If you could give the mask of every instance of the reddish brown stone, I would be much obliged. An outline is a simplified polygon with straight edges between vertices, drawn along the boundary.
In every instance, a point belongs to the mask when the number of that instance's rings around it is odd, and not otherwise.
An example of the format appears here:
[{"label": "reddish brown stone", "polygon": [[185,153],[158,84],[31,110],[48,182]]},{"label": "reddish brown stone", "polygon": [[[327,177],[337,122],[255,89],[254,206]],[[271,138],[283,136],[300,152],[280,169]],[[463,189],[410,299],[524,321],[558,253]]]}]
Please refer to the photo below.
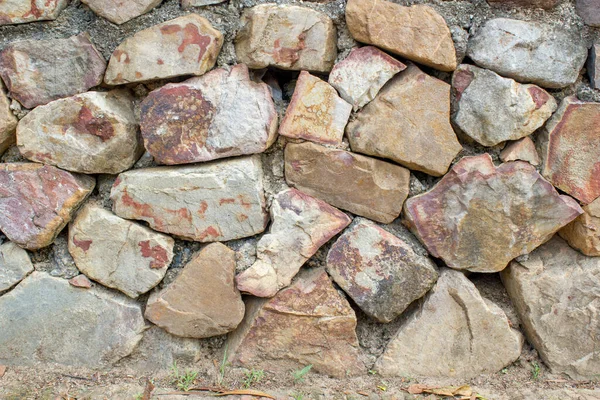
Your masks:
[{"label": "reddish brown stone", "polygon": [[31,22],[35,21],[52,20],[56,19],[60,13],[68,4],[70,0],[8,0],[0,2],[0,25],[18,24]]},{"label": "reddish brown stone", "polygon": [[539,165],[541,161],[536,149],[535,144],[531,138],[528,136],[508,144],[500,153],[500,159],[504,162],[520,160],[526,161],[535,166]]},{"label": "reddish brown stone", "polygon": [[88,289],[92,286],[91,282],[85,275],[81,274],[69,280],[69,284],[76,287]]}]

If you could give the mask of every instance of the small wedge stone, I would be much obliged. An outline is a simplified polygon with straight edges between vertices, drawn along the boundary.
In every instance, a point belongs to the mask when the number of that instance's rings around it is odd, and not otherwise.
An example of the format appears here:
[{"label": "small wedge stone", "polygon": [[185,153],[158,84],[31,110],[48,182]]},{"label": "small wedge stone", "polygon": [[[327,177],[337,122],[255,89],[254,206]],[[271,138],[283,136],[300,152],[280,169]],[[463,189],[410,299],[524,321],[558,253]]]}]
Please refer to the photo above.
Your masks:
[{"label": "small wedge stone", "polygon": [[535,166],[540,166],[541,160],[537,152],[535,144],[529,136],[507,144],[506,146],[500,153],[500,159],[504,162],[520,160],[526,161]]},{"label": "small wedge stone", "polygon": [[21,281],[35,269],[26,251],[21,248],[16,244],[12,242],[8,242],[0,245],[0,293],[10,289],[12,287]]}]

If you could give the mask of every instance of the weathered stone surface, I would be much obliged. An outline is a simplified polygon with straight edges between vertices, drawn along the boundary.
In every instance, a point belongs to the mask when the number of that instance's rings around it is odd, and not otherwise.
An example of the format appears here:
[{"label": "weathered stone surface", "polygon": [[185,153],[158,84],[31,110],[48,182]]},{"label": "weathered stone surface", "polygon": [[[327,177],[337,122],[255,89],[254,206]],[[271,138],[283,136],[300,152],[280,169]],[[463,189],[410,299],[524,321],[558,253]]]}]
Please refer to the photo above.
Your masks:
[{"label": "weathered stone surface", "polygon": [[559,88],[567,86],[575,82],[586,59],[587,53],[587,48],[582,38],[573,32],[542,23],[500,18],[490,20],[469,40],[468,55],[475,63],[482,67],[493,70],[501,75],[515,79],[522,82],[529,82],[550,88]]},{"label": "weathered stone surface", "polygon": [[536,149],[535,144],[531,138],[528,136],[508,144],[506,146],[500,153],[500,159],[504,162],[520,160],[526,161],[535,166],[540,165],[541,161]]},{"label": "weathered stone surface", "polygon": [[393,160],[408,168],[421,171],[436,176],[440,176],[446,173],[451,162],[462,149],[450,124],[450,85],[426,74],[412,64],[407,69],[396,76],[381,90],[375,99],[361,110],[347,127],[346,132],[353,151]]},{"label": "weathered stone surface", "polygon": [[9,289],[18,283],[34,270],[34,268],[26,251],[20,248],[19,246],[12,242],[7,242],[0,245],[0,293]]},{"label": "weathered stone surface", "polygon": [[272,204],[270,211],[272,223],[269,232],[260,239],[257,245],[257,261],[248,269],[236,277],[238,290],[260,297],[272,297],[281,289],[289,285],[304,263],[324,244],[348,225],[352,221],[347,215],[322,201],[307,195],[295,189],[287,189],[277,195]]},{"label": "weathered stone surface", "polygon": [[51,166],[34,163],[6,163],[0,165],[0,230],[12,241],[24,248],[31,250],[42,248],[50,245],[58,234],[71,219],[73,213],[91,192],[95,185],[95,179],[89,176],[70,173]]},{"label": "weathered stone surface", "polygon": [[0,26],[4,25],[26,23],[35,21],[50,20],[56,19],[60,13],[68,4],[70,0],[31,0],[27,1],[19,0],[8,0],[0,2]]},{"label": "weathered stone surface", "polygon": [[447,269],[443,269],[435,286],[420,306],[400,327],[396,335],[389,343],[383,354],[378,360],[374,368],[383,376],[396,376],[453,377],[463,379],[468,379],[484,373],[495,373],[513,362],[520,356],[523,341],[522,334],[511,328],[505,314],[496,304],[482,297],[476,287],[460,272]]},{"label": "weathered stone surface", "polygon": [[353,37],[358,41],[376,46],[424,65],[444,71],[453,71],[457,65],[455,49],[450,31],[444,19],[432,7],[425,5],[402,6],[388,1],[376,0],[348,0],[346,8],[346,22]]},{"label": "weathered stone surface", "polygon": [[66,39],[28,40],[14,42],[5,47],[0,54],[0,75],[9,90],[11,97],[17,100],[27,108],[32,108],[60,98],[68,97],[85,91],[100,84],[106,67],[105,60],[92,43],[87,32]]},{"label": "weathered stone surface", "polygon": [[22,155],[32,161],[53,165],[70,171],[91,174],[116,174],[131,168],[144,151],[136,121],[132,96],[126,91],[117,90],[109,92],[89,92],[64,99],[60,99],[43,106],[36,107],[21,120],[17,128],[17,144]]},{"label": "weathered stone surface", "polygon": [[600,44],[596,42],[591,47],[587,61],[587,69],[588,75],[590,82],[590,86],[595,89],[598,89],[600,86],[600,59],[599,61],[600,53]]},{"label": "weathered stone surface", "polygon": [[185,75],[202,75],[213,67],[223,44],[223,35],[213,27],[207,19],[196,14],[189,14],[145,29],[124,40],[115,50],[110,58],[104,79],[105,84],[114,85],[168,78]]},{"label": "weathered stone surface", "polygon": [[557,5],[561,0],[487,0],[492,5],[505,5],[513,7],[526,7],[535,8],[550,9]]},{"label": "weathered stone surface", "polygon": [[34,365],[39,362],[96,368],[109,365],[130,354],[141,338],[145,325],[140,305],[122,295],[97,287],[85,290],[71,286],[66,279],[52,277],[44,272],[34,272],[14,289],[0,298],[0,363],[7,365]]},{"label": "weathered stone surface", "polygon": [[488,153],[478,156],[466,157],[457,162],[448,174],[430,191],[407,200],[404,209],[406,223],[434,257],[442,258],[449,267],[476,272],[496,272],[504,269],[512,258],[528,253],[549,239],[555,232],[582,213],[580,206],[572,198],[559,194],[529,163],[516,161],[495,167]]},{"label": "weathered stone surface", "polygon": [[565,97],[561,103],[557,111],[547,123],[542,133],[538,138],[538,144],[543,163],[542,174],[556,187],[571,195],[584,203],[590,203],[600,195],[600,126],[597,122],[600,118],[600,103],[578,101],[577,97]]},{"label": "weathered stone surface", "polygon": [[269,218],[265,210],[262,166],[258,156],[231,159],[200,165],[177,167],[164,167],[140,169],[120,174],[111,191],[114,212],[121,217],[146,221],[153,229],[180,237],[201,242],[224,241],[251,236],[263,232]]},{"label": "weathered stone surface", "polygon": [[100,206],[93,204],[87,204],[78,214],[69,227],[69,250],[79,270],[90,278],[108,287],[117,289],[130,297],[135,298],[153,288],[162,280],[173,257],[174,240],[170,237],[133,222],[122,219]]},{"label": "weathered stone surface", "polygon": [[334,288],[324,269],[301,271],[293,285],[279,292],[274,298],[268,299],[251,298],[247,303],[244,321],[229,337],[227,345],[230,363],[281,374],[300,369],[308,365],[313,365],[313,371],[337,377],[362,374],[364,367],[359,358],[359,346],[355,331],[356,325],[356,316],[346,299]]},{"label": "weathered stone surface", "polygon": [[148,12],[160,4],[163,0],[81,0],[85,4],[97,14],[116,24],[122,24],[130,20]]},{"label": "weathered stone surface", "polygon": [[598,317],[600,306],[600,259],[596,257],[587,257],[570,248],[562,239],[556,237],[529,254],[528,260],[513,262],[501,275],[512,303],[515,305],[529,342],[534,346],[546,364],[555,372],[565,373],[574,379],[595,379],[600,369],[600,350],[598,346],[598,332],[600,332],[600,321]]},{"label": "weathered stone surface", "polygon": [[327,83],[303,70],[297,81],[291,101],[279,128],[279,134],[287,137],[304,139],[325,144],[340,144],[352,109],[351,105],[339,97],[335,89]]},{"label": "weathered stone surface", "polygon": [[354,110],[357,110],[373,100],[381,88],[396,74],[406,68],[406,65],[397,60],[375,47],[371,46],[365,46],[358,48],[354,48],[344,60],[336,64],[330,73],[328,81],[339,93],[342,98],[352,105]]},{"label": "weathered stone surface", "polygon": [[91,282],[85,275],[81,274],[74,277],[72,278],[68,281],[70,285],[80,288],[88,289],[92,287],[92,283]]},{"label": "weathered stone surface", "polygon": [[217,69],[201,77],[190,79],[182,83],[166,85],[154,91],[141,103],[141,128],[146,149],[151,153],[156,161],[163,164],[179,164],[206,161],[214,159],[263,152],[275,141],[277,129],[277,114],[268,86],[263,83],[255,83],[250,80],[248,68],[240,63],[229,70]]},{"label": "weathered stone surface", "polygon": [[245,10],[241,18],[241,27],[235,40],[235,49],[238,62],[247,64],[250,68],[257,69],[272,66],[287,70],[305,70],[326,73],[331,70],[337,55],[337,32],[332,20],[325,14],[309,8],[291,5],[261,4]]},{"label": "weathered stone surface", "polygon": [[0,80],[0,156],[15,142],[15,131],[18,121],[17,119],[10,109],[10,102],[5,93],[3,85]]},{"label": "weathered stone surface", "polygon": [[415,300],[425,295],[433,286],[438,277],[437,268],[429,258],[416,253],[408,243],[388,232],[369,220],[357,218],[350,228],[346,230],[332,246],[327,256],[327,270],[333,279],[354,301],[366,314],[380,322],[386,323],[395,319]]},{"label": "weathered stone surface", "polygon": [[577,13],[583,20],[586,25],[594,27],[600,27],[600,3],[596,0],[576,0],[575,3]]},{"label": "weathered stone surface", "polygon": [[570,246],[578,250],[582,253],[588,256],[600,256],[600,197],[586,206],[582,207],[584,212],[578,217],[559,231],[559,235],[568,242]]},{"label": "weathered stone surface", "polygon": [[556,100],[549,93],[537,86],[528,84],[521,84],[509,78],[504,78],[493,72],[470,65],[461,64],[453,74],[452,85],[455,97],[455,113],[453,117],[454,123],[468,136],[484,146],[493,146],[508,140],[516,140],[529,135],[542,126],[557,108]]},{"label": "weathered stone surface", "polygon": [[152,294],[148,302],[145,313],[146,318],[168,332],[178,336],[196,338],[205,338],[225,334],[235,329],[243,319],[245,307],[239,292],[235,287],[234,281],[235,267],[235,253],[226,246],[220,243],[213,243],[202,249],[195,258],[186,265],[183,270],[173,283],[163,290]]},{"label": "weathered stone surface", "polygon": [[408,194],[410,173],[404,168],[387,162],[341,150],[331,149],[308,142],[300,144],[288,144],[285,149],[285,178],[288,183],[305,193],[323,200],[332,205],[362,216],[384,223],[390,223],[400,214],[402,206]]},{"label": "weathered stone surface", "polygon": [[183,8],[196,7],[222,3],[228,0],[181,0],[181,4]]}]

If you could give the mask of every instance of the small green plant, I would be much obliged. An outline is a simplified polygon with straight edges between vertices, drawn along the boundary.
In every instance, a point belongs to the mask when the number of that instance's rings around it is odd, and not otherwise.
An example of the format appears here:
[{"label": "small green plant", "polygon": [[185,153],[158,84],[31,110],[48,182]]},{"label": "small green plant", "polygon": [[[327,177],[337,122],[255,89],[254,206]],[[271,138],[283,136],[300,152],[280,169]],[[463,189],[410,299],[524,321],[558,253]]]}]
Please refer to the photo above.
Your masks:
[{"label": "small green plant", "polygon": [[229,365],[227,361],[228,353],[228,347],[226,343],[224,350],[223,358],[220,365],[219,369],[218,386],[222,386],[225,376],[226,369],[228,365]]},{"label": "small green plant", "polygon": [[176,384],[177,388],[182,391],[189,391],[199,372],[188,370],[184,371],[180,371],[175,361],[171,367],[171,371],[170,375],[172,383]]},{"label": "small green plant", "polygon": [[304,395],[300,393],[292,393],[291,396],[294,400],[302,400],[304,399]]},{"label": "small green plant", "polygon": [[264,371],[262,370],[257,370],[251,369],[245,373],[246,378],[243,381],[243,387],[247,389],[251,387],[253,385],[260,382],[263,379],[264,375]]},{"label": "small green plant", "polygon": [[532,378],[535,380],[539,379],[540,375],[541,369],[540,365],[535,361],[531,362],[532,368],[531,374],[532,372]]},{"label": "small green plant", "polygon": [[507,374],[508,372],[508,368],[503,368],[501,371],[502,374]]},{"label": "small green plant", "polygon": [[310,364],[299,370],[294,371],[293,374],[294,382],[297,383],[302,382],[313,366],[314,365]]},{"label": "small green plant", "polygon": [[134,396],[134,400],[142,400],[143,398],[143,394],[137,394]]},{"label": "small green plant", "polygon": [[375,370],[368,370],[368,374],[371,375],[377,375],[377,371]]}]

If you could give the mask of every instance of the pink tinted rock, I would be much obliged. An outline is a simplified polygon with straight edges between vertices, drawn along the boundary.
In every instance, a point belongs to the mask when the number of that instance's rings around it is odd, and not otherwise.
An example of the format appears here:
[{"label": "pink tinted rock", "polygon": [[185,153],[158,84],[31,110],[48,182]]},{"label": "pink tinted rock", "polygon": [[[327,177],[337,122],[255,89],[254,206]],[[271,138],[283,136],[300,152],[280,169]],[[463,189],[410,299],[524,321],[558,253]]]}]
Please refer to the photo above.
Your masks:
[{"label": "pink tinted rock", "polygon": [[600,27],[600,3],[596,0],[576,0],[575,3],[577,13],[583,20],[586,25],[593,27]]},{"label": "pink tinted rock", "polygon": [[87,289],[91,288],[92,284],[90,280],[83,274],[81,274],[69,280],[69,284],[76,287]]},{"label": "pink tinted rock", "polygon": [[130,20],[148,12],[159,5],[163,0],[81,0],[85,4],[97,14],[116,24],[122,24]]},{"label": "pink tinted rock", "polygon": [[516,141],[508,143],[504,149],[500,152],[500,159],[504,162],[520,160],[526,161],[535,166],[539,165],[541,161],[536,149],[535,144],[531,138],[528,136]]},{"label": "pink tinted rock", "polygon": [[26,23],[30,22],[56,19],[61,12],[68,4],[70,0],[9,0],[0,2],[0,26],[5,25]]},{"label": "pink tinted rock", "polygon": [[6,151],[11,145],[15,143],[15,131],[18,121],[17,119],[10,109],[10,101],[6,95],[0,80],[0,155]]}]

